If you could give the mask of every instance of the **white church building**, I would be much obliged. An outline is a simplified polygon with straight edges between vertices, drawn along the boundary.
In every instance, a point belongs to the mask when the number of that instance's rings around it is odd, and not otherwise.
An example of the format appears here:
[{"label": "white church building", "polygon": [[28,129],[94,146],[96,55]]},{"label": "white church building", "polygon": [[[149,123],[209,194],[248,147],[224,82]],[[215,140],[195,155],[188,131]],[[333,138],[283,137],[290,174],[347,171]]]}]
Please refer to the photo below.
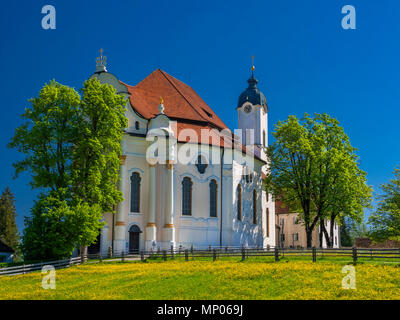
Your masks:
[{"label": "white church building", "polygon": [[236,109],[238,117],[238,130],[230,131],[221,119],[200,97],[191,87],[158,68],[134,86],[123,83],[105,68],[105,57],[99,57],[94,75],[101,83],[107,83],[115,87],[116,91],[127,98],[126,115],[129,122],[123,137],[119,187],[125,200],[118,205],[114,214],[109,213],[104,215],[105,224],[99,241],[102,254],[106,255],[110,247],[116,252],[135,252],[170,248],[170,246],[188,248],[205,248],[209,246],[275,246],[275,205],[271,196],[267,195],[263,187],[263,178],[267,169],[264,149],[268,142],[268,107],[265,97],[258,89],[253,66],[247,89],[240,95]]}]

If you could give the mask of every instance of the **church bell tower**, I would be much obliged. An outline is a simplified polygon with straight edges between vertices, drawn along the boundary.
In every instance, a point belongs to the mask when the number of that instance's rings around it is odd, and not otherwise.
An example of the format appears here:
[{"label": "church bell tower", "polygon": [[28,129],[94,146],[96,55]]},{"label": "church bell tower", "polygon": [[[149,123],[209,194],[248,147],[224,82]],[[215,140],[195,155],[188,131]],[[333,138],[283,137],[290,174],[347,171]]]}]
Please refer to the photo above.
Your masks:
[{"label": "church bell tower", "polygon": [[[254,76],[254,72],[255,68],[253,63],[251,70],[251,77],[247,80],[248,84],[248,87],[239,97],[237,109],[238,115],[238,128],[242,130],[242,143],[247,146],[251,146],[253,145],[257,148],[261,149],[268,146],[268,108],[266,99],[264,95],[257,87],[258,81]],[[265,156],[264,152],[261,153],[263,159]]]}]

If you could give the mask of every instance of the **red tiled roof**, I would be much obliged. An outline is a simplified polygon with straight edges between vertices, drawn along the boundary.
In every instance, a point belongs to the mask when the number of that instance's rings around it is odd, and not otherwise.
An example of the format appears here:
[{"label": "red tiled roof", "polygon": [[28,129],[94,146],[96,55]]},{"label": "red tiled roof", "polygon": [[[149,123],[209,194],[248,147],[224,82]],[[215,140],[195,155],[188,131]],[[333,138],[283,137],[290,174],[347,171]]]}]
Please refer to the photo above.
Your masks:
[{"label": "red tiled roof", "polygon": [[[164,112],[170,119],[177,122],[177,128],[178,132],[175,132],[176,137],[179,137],[180,132],[185,129],[193,129],[198,135],[190,142],[214,145],[232,148],[233,140],[238,138],[234,136],[224,140],[219,130],[229,129],[223,122],[192,88],[184,83],[161,70],[157,69],[135,86],[131,86],[121,82],[127,89],[130,94],[130,103],[133,109],[143,117],[148,120],[156,117],[159,113],[158,107],[160,102],[160,97],[163,97]],[[216,129],[220,133],[211,132],[211,136],[216,137],[217,143],[211,140],[207,141],[198,141],[201,136],[201,129]],[[235,147],[240,149],[246,153],[246,147],[239,143]],[[178,142],[187,142],[189,138],[183,139],[178,138]]]},{"label": "red tiled roof", "polygon": [[286,214],[291,213],[289,207],[284,204],[283,201],[278,198],[275,202],[275,213],[278,214]]},{"label": "red tiled roof", "polygon": [[163,71],[159,69],[157,69],[135,86],[131,86],[124,84],[127,88],[130,95],[130,101],[133,108],[146,119],[150,119],[154,117],[159,113],[158,108],[160,97],[164,100],[165,113],[169,118],[178,120],[180,119],[204,122],[220,129],[228,128],[223,122],[192,88]]}]

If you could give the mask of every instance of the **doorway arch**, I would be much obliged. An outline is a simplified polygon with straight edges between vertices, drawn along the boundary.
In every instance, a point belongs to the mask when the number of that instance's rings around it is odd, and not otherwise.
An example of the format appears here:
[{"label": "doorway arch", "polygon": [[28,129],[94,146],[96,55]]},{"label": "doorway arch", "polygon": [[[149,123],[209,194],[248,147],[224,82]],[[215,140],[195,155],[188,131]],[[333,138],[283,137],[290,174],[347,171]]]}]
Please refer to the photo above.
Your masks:
[{"label": "doorway arch", "polygon": [[140,240],[140,233],[143,233],[137,225],[132,225],[129,230],[129,253],[137,253],[139,252]]}]

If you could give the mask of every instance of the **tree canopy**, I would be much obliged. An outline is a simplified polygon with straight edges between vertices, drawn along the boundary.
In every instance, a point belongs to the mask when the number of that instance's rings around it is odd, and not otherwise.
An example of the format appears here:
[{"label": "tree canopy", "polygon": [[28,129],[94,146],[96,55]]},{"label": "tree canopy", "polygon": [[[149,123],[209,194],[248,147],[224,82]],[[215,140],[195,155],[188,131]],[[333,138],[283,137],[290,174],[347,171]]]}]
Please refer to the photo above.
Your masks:
[{"label": "tree canopy", "polygon": [[54,81],[44,86],[37,97],[30,100],[31,106],[27,108],[22,116],[27,121],[17,129],[9,145],[25,155],[24,159],[15,163],[16,175],[24,171],[30,172],[32,179],[31,184],[33,188],[38,188],[42,193],[32,209],[32,216],[26,219],[22,248],[26,257],[33,259],[58,258],[68,256],[76,246],[87,246],[95,241],[102,225],[102,213],[111,211],[114,205],[122,200],[122,194],[117,188],[123,131],[127,124],[125,113],[126,100],[110,85],[100,83],[95,77],[84,82],[80,96],[74,89]]},{"label": "tree canopy", "polygon": [[16,251],[19,243],[20,238],[17,225],[16,224],[16,215],[15,200],[14,196],[9,187],[6,187],[0,197],[0,239],[4,241],[8,245]]},{"label": "tree canopy", "polygon": [[375,241],[390,240],[395,240],[400,241],[400,168],[396,168],[394,171],[394,178],[389,181],[388,183],[381,185],[382,193],[377,196],[378,202],[377,210],[369,217],[369,223],[371,227],[370,235]]},{"label": "tree canopy", "polygon": [[[273,133],[276,141],[267,149],[270,170],[265,181],[266,187],[275,197],[279,197],[291,210],[300,212],[300,220],[304,225],[307,236],[307,246],[312,247],[312,230],[319,225],[324,228],[323,220],[329,217],[333,221],[339,214],[351,215],[361,219],[363,212],[363,206],[369,202],[371,189],[366,184],[366,175],[358,166],[358,158],[347,136],[337,120],[326,114],[315,114],[313,118],[306,114],[300,120],[291,115],[286,121],[278,122]],[[329,236],[325,238],[329,244],[331,240]]]}]

